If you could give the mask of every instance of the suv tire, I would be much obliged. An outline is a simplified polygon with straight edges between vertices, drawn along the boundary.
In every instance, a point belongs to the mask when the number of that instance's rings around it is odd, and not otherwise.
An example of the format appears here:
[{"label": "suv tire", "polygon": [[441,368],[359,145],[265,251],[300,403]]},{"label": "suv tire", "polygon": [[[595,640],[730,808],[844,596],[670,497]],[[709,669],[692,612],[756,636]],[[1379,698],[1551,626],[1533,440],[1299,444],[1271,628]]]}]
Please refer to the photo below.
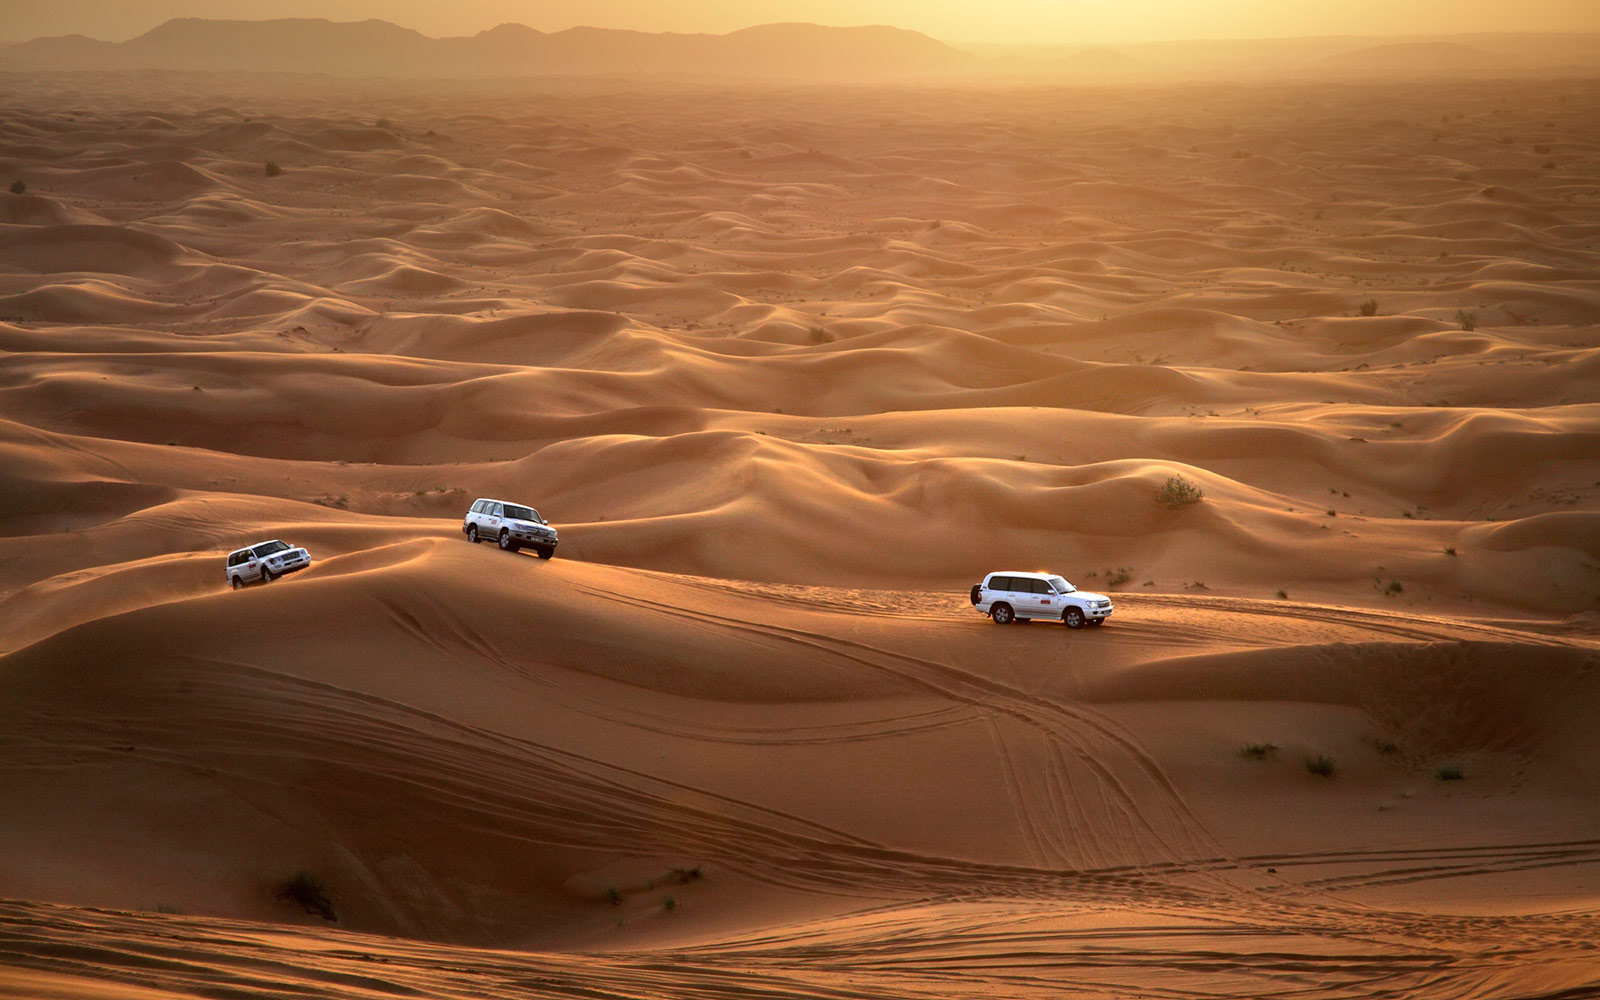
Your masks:
[{"label": "suv tire", "polygon": [[1071,629],[1079,629],[1085,624],[1085,617],[1080,609],[1075,607],[1070,607],[1064,613],[1063,620],[1067,627]]},{"label": "suv tire", "polygon": [[477,544],[480,540],[476,525],[468,525],[466,532],[467,539],[470,543]]},{"label": "suv tire", "polygon": [[996,624],[1004,625],[1013,623],[1015,620],[1014,610],[1007,604],[1003,603],[998,603],[993,606],[991,610],[991,617]]},{"label": "suv tire", "polygon": [[242,589],[243,585],[241,578],[237,575],[233,575],[231,578],[231,583],[232,589],[237,590]]},{"label": "suv tire", "polygon": [[275,578],[271,570],[263,566],[261,573],[260,579],[263,584],[271,583]]},{"label": "suv tire", "polygon": [[513,553],[519,551],[520,545],[512,540],[508,530],[502,529],[499,535],[499,546],[502,550]]},{"label": "suv tire", "polygon": [[553,547],[541,547],[536,550],[538,558],[545,560],[551,559],[555,551]]}]

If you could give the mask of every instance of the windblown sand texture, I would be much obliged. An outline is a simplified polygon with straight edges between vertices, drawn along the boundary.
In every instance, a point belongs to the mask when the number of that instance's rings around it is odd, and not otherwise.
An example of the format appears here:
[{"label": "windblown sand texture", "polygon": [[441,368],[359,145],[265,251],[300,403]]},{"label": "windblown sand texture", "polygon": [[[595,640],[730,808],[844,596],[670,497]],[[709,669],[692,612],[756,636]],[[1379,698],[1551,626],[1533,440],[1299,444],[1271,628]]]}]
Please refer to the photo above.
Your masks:
[{"label": "windblown sand texture", "polygon": [[[1578,997],[1600,989],[1600,84],[1587,80],[1035,89],[696,87],[634,83],[421,85],[155,74],[5,76],[0,134],[0,216],[0,899],[0,997]],[[1001,568],[1051,569],[1118,602],[1106,628],[995,627],[966,604],[968,585]],[[459,518],[478,495],[526,500],[562,532],[554,561],[465,543]],[[262,588],[227,589],[223,554],[273,536],[309,547],[313,568]],[[335,923],[280,896],[297,870],[321,880]],[[1155,498],[1172,475],[1201,486],[1204,500],[1170,511]]]}]

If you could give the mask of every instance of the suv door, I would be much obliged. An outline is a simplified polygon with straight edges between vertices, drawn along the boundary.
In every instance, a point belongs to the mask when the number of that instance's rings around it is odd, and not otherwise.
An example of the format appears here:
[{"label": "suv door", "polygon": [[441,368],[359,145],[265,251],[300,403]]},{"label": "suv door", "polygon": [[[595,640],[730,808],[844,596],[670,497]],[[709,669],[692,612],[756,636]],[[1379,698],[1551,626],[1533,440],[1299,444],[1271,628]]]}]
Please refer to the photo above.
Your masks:
[{"label": "suv door", "polygon": [[989,586],[989,595],[991,614],[994,604],[1004,603],[1010,606],[1015,615],[1022,616],[1029,614],[1030,595],[1017,592],[1016,587],[1026,581],[1020,581],[1016,578],[1004,575],[992,577]]},{"label": "suv door", "polygon": [[1061,615],[1061,604],[1060,595],[1056,594],[1047,581],[1038,579],[1029,579],[1033,594],[1033,614],[1040,618],[1055,618]]},{"label": "suv door", "polygon": [[497,541],[503,521],[503,505],[499,503],[491,503],[487,505],[485,514],[481,520],[480,535],[490,542]]}]

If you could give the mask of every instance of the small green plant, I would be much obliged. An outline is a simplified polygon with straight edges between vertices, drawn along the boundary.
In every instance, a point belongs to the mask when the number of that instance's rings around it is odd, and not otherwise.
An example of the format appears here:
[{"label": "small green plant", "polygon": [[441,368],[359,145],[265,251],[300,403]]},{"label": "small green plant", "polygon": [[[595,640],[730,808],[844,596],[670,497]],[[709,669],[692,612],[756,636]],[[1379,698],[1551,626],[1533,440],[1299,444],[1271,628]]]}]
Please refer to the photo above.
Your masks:
[{"label": "small green plant", "polygon": [[20,179],[15,179],[10,186],[11,193],[18,195],[25,194],[27,189],[26,183]]},{"label": "small green plant", "polygon": [[1368,299],[1359,304],[1359,314],[1364,317],[1370,317],[1376,315],[1378,304],[1375,299]]},{"label": "small green plant", "polygon": [[327,893],[327,887],[318,877],[305,869],[296,872],[283,882],[276,894],[278,898],[298,905],[308,914],[318,915],[329,921],[336,921],[337,917]]},{"label": "small green plant", "polygon": [[1403,584],[1397,580],[1391,580],[1387,586],[1383,589],[1383,593],[1387,595],[1394,595],[1402,593],[1404,590]]},{"label": "small green plant", "polygon": [[1463,780],[1465,777],[1463,770],[1459,765],[1453,764],[1445,764],[1436,769],[1435,774],[1436,778],[1441,781],[1454,781]]},{"label": "small green plant", "polygon": [[1172,476],[1167,479],[1157,498],[1158,502],[1168,509],[1174,509],[1198,502],[1204,495],[1200,487],[1179,476]]},{"label": "small green plant", "polygon": [[268,177],[278,177],[282,172],[282,167],[275,161],[268,160],[264,166],[264,174]]},{"label": "small green plant", "polygon": [[606,887],[605,894],[605,898],[608,903],[613,906],[620,906],[623,901],[623,896],[621,892],[615,885]]},{"label": "small green plant", "polygon": [[1331,508],[1326,511],[1326,515],[1329,517],[1337,517],[1337,511]]},{"label": "small green plant", "polygon": [[1396,754],[1399,750],[1398,744],[1391,740],[1378,740],[1374,742],[1374,747],[1380,755],[1389,756]]},{"label": "small green plant", "polygon": [[1453,547],[1446,547],[1443,551],[1445,555],[1452,557],[1457,556],[1457,550]]},{"label": "small green plant", "polygon": [[1308,772],[1326,778],[1331,778],[1335,772],[1335,764],[1332,758],[1320,753],[1314,757],[1307,758],[1305,764]]},{"label": "small green plant", "polygon": [[1464,310],[1458,310],[1455,315],[1455,319],[1461,330],[1470,332],[1476,329],[1478,321],[1477,315],[1474,311]]},{"label": "small green plant", "polygon": [[692,881],[699,880],[702,876],[702,869],[699,865],[689,868],[675,867],[671,869],[670,874],[675,880],[681,884],[686,884]]},{"label": "small green plant", "polygon": [[1276,593],[1276,597],[1281,600],[1287,600],[1289,595],[1287,593],[1285,589],[1279,589]]},{"label": "small green plant", "polygon": [[677,907],[677,902],[673,896],[669,895],[663,899],[663,909],[669,912],[674,911]]},{"label": "small green plant", "polygon": [[1131,570],[1127,567],[1119,567],[1114,571],[1109,569],[1105,571],[1103,585],[1109,590],[1115,590],[1131,580]]},{"label": "small green plant", "polygon": [[1263,761],[1276,756],[1278,749],[1277,745],[1267,742],[1262,743],[1247,743],[1240,751],[1241,756],[1254,760]]}]

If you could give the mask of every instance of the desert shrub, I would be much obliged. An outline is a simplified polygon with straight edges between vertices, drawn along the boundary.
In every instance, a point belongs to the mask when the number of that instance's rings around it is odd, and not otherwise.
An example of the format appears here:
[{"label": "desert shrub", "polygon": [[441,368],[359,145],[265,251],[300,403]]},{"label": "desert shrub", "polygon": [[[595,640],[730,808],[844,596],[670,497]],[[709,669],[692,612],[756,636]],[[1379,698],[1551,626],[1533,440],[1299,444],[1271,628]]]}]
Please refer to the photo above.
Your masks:
[{"label": "desert shrub", "polygon": [[1403,584],[1397,580],[1393,580],[1384,588],[1383,593],[1387,595],[1394,595],[1404,592]]},{"label": "desert shrub", "polygon": [[667,911],[674,911],[677,907],[677,902],[673,896],[669,895],[663,899],[663,908]]},{"label": "desert shrub", "polygon": [[1359,314],[1364,317],[1370,317],[1376,315],[1378,304],[1375,299],[1370,299],[1362,302],[1359,306]]},{"label": "desert shrub", "polygon": [[284,881],[276,893],[277,897],[300,906],[307,913],[321,916],[328,921],[336,921],[337,917],[327,893],[327,887],[318,877],[306,870],[299,870]]},{"label": "desert shrub", "polygon": [[274,177],[279,176],[282,172],[281,166],[275,161],[268,160],[264,166],[264,174],[268,177]]},{"label": "desert shrub", "polygon": [[20,179],[15,179],[10,186],[11,193],[19,195],[25,194],[27,189],[25,182]]},{"label": "desert shrub", "polygon": [[619,906],[623,901],[623,896],[617,886],[608,886],[605,892],[605,897],[608,903],[614,906]]},{"label": "desert shrub", "polygon": [[1461,766],[1454,764],[1447,764],[1439,767],[1435,772],[1436,778],[1441,781],[1448,781],[1463,780],[1465,776]]},{"label": "desert shrub", "polygon": [[831,342],[834,338],[826,329],[819,326],[810,328],[809,335],[810,341],[815,344],[822,344]]},{"label": "desert shrub", "polygon": [[670,874],[675,880],[681,884],[686,884],[702,877],[702,869],[699,865],[689,868],[675,867],[671,869]]},{"label": "desert shrub", "polygon": [[1477,323],[1477,315],[1474,311],[1464,310],[1458,310],[1455,315],[1455,319],[1461,330],[1470,332],[1476,329]]},{"label": "desert shrub", "polygon": [[1389,756],[1398,753],[1399,749],[1398,744],[1391,740],[1378,740],[1374,742],[1374,746],[1378,753],[1382,755]]},{"label": "desert shrub", "polygon": [[1167,479],[1157,498],[1159,503],[1168,509],[1174,509],[1197,502],[1203,498],[1203,492],[1197,485],[1186,480],[1180,476],[1172,476]]},{"label": "desert shrub", "polygon": [[1247,743],[1240,751],[1241,756],[1258,761],[1266,760],[1275,756],[1279,748],[1270,742],[1262,743]]},{"label": "desert shrub", "polygon": [[1314,757],[1307,758],[1305,764],[1308,772],[1326,778],[1331,778],[1335,772],[1335,764],[1333,759],[1320,753]]},{"label": "desert shrub", "polygon": [[1114,571],[1109,569],[1105,571],[1105,577],[1103,585],[1109,590],[1115,590],[1131,580],[1131,570],[1127,567],[1119,567]]},{"label": "desert shrub", "polygon": [[1285,589],[1279,589],[1276,593],[1276,597],[1281,600],[1287,600],[1289,595],[1287,593]]},{"label": "desert shrub", "polygon": [[1447,547],[1442,551],[1448,556],[1454,557],[1458,554],[1454,547]]}]

